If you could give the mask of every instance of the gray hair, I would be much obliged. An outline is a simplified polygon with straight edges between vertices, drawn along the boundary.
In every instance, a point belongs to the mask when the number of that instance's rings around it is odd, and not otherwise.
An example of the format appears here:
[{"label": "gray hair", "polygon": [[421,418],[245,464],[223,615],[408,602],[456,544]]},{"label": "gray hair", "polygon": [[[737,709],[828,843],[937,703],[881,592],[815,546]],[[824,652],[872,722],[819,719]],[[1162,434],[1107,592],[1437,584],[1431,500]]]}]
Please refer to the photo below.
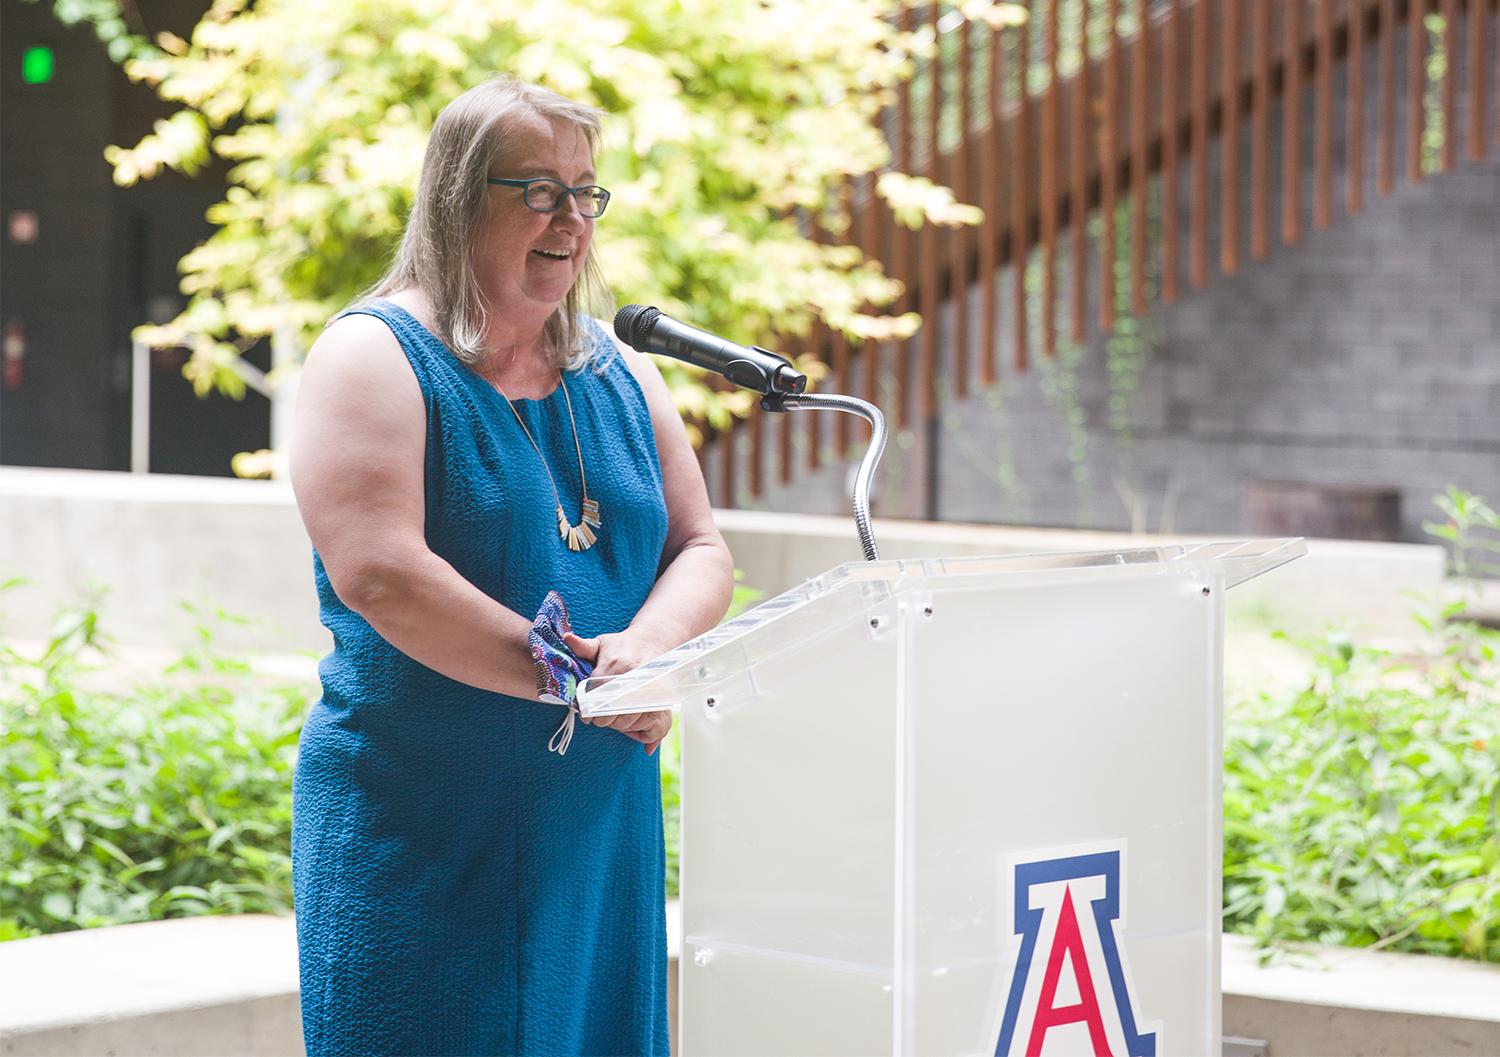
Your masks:
[{"label": "gray hair", "polygon": [[[413,209],[394,261],[388,271],[360,300],[381,297],[412,287],[420,288],[434,311],[437,334],[463,362],[473,367],[489,353],[482,347],[489,317],[474,272],[475,243],[487,220],[490,199],[485,182],[494,160],[507,157],[515,117],[527,113],[570,126],[585,135],[592,154],[600,143],[602,110],[569,100],[548,89],[500,74],[459,95],[440,112],[429,138]],[[559,369],[569,369],[585,363],[595,351],[580,316],[584,314],[608,318],[614,303],[591,245],[577,280],[543,329],[546,349]]]}]

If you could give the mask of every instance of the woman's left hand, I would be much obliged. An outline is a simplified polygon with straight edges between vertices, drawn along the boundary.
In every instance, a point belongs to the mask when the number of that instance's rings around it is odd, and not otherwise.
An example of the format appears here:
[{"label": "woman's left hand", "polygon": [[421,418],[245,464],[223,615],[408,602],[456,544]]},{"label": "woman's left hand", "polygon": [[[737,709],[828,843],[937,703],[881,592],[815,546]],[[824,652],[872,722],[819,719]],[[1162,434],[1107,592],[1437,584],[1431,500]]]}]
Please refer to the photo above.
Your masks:
[{"label": "woman's left hand", "polygon": [[[586,639],[570,633],[564,637],[564,643],[578,658],[593,664],[593,675],[600,676],[624,674],[666,651],[628,629],[624,632]],[[648,754],[654,753],[670,729],[673,719],[671,711],[652,711],[595,717],[585,721],[598,726],[612,728],[643,744]]]}]

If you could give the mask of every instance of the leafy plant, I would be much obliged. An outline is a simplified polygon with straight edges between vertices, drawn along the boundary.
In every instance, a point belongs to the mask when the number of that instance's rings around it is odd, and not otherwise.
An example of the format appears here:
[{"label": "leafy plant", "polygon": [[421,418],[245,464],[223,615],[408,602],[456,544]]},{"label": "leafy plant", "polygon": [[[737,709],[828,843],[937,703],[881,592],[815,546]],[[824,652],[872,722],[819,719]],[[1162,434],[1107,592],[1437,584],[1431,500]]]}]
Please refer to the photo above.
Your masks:
[{"label": "leafy plant", "polygon": [[1494,686],[1496,635],[1474,624],[1429,621],[1429,652],[1413,661],[1356,645],[1342,632],[1305,644],[1315,664],[1307,687],[1280,700],[1262,696],[1226,723],[1225,777],[1224,919],[1227,930],[1253,934],[1261,943],[1302,940],[1491,959],[1500,958],[1500,826],[1500,695]]},{"label": "leafy plant", "polygon": [[1447,516],[1446,523],[1422,522],[1425,531],[1448,542],[1452,548],[1452,570],[1455,576],[1467,580],[1475,577],[1500,575],[1500,516],[1486,503],[1485,499],[1450,485],[1445,494],[1434,497],[1433,501]]},{"label": "leafy plant", "polygon": [[666,858],[666,893],[668,898],[675,898],[679,895],[680,861],[681,753],[680,722],[675,722],[659,748],[662,788],[662,800]]},{"label": "leafy plant", "polygon": [[0,939],[109,924],[219,912],[283,912],[291,908],[290,855],[291,774],[306,696],[303,687],[257,677],[246,662],[218,652],[206,621],[193,648],[159,678],[125,689],[110,686],[112,675],[89,661],[109,658],[93,607],[64,612],[44,653],[34,660],[0,643]]}]

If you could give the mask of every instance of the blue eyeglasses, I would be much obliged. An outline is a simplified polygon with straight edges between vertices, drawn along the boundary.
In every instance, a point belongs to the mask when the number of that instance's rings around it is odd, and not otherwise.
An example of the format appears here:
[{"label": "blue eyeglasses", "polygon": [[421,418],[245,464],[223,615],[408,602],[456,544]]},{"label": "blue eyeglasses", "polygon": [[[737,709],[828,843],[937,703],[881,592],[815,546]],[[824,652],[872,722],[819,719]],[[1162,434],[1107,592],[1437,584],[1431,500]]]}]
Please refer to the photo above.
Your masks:
[{"label": "blue eyeglasses", "polygon": [[611,197],[610,192],[596,185],[571,187],[550,178],[517,179],[487,178],[488,184],[519,187],[523,189],[523,200],[526,206],[535,211],[546,213],[553,212],[560,208],[567,196],[572,195],[576,203],[580,215],[586,218],[598,218],[602,215]]}]

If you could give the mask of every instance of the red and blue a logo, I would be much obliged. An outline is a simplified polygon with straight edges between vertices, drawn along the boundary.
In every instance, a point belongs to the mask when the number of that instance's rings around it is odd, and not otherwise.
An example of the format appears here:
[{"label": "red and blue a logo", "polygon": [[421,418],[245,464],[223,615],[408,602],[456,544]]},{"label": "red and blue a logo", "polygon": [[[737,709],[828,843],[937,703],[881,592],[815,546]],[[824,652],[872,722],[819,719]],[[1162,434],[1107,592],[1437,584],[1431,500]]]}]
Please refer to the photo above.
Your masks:
[{"label": "red and blue a logo", "polygon": [[1121,946],[1126,919],[1124,886],[1125,841],[1118,841],[1011,857],[1006,866],[1010,882],[1006,900],[1012,963],[995,1057],[1039,1057],[1046,1054],[1089,1054],[1116,1057],[1156,1057],[1160,1042],[1160,1024],[1141,1024],[1130,974]]}]

